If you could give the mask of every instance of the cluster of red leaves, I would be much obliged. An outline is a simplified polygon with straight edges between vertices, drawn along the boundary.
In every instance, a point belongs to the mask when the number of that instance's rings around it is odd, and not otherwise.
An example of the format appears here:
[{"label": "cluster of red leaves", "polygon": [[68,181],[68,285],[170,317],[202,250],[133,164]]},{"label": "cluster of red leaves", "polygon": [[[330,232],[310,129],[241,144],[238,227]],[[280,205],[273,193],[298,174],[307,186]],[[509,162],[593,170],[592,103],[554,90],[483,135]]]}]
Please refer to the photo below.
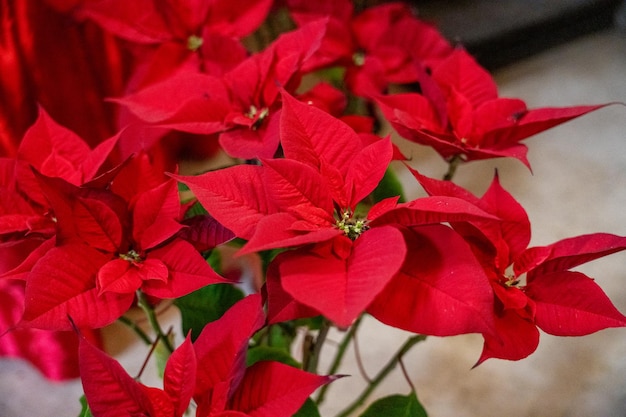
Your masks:
[{"label": "cluster of red leaves", "polygon": [[316,375],[273,361],[261,361],[246,367],[246,353],[250,337],[265,323],[260,295],[251,295],[233,306],[222,318],[207,325],[193,344],[189,336],[171,355],[165,367],[162,389],[145,386],[133,378],[114,360],[85,340],[81,340],[80,347],[81,377],[85,393],[94,416],[114,416],[143,415],[158,417],[183,417],[192,398],[197,406],[197,416],[208,417],[264,417],[289,416],[295,413],[314,390],[336,378]]},{"label": "cluster of red leaves", "polygon": [[[626,248],[626,237],[594,233],[527,250],[531,228],[524,209],[496,180],[480,199],[453,183],[412,174],[430,196],[402,203],[397,195],[375,200],[373,196],[393,160],[404,159],[389,139],[375,135],[372,114],[347,114],[348,102],[375,104],[402,137],[434,148],[447,161],[513,156],[528,165],[523,139],[603,106],[530,109],[519,99],[499,97],[492,77],[461,48],[452,46],[430,25],[419,20],[404,3],[388,3],[356,12],[350,0],[305,1],[149,0],[31,0],[15,3],[3,0],[0,21],[7,76],[0,80],[0,252],[0,353],[28,358],[52,379],[75,377],[79,368],[88,402],[95,417],[122,415],[123,408],[135,415],[182,416],[193,398],[199,416],[290,416],[316,388],[333,380],[269,361],[245,367],[246,342],[265,324],[323,315],[339,328],[347,328],[364,312],[389,325],[417,333],[444,336],[481,332],[486,342],[479,363],[489,358],[522,359],[536,350],[540,330],[557,335],[584,335],[609,327],[626,326],[626,321],[594,281],[571,268]],[[172,354],[165,370],[164,389],[146,387],[126,374],[120,365],[85,339],[98,343],[98,329],[118,319],[135,304],[138,290],[153,302],[180,297],[211,284],[229,282],[213,271],[201,254],[235,237],[246,241],[239,255],[272,251],[262,291],[231,308],[222,319],[208,324],[193,345],[189,337]],[[206,159],[219,150],[245,163],[196,175],[178,175],[176,164],[186,157]],[[209,214],[198,215],[179,197],[178,182],[186,185]],[[290,29],[259,45],[273,15],[282,17]],[[55,67],[50,79],[51,51],[61,47],[74,73]],[[390,85],[419,85],[419,92],[388,94]],[[53,29],[41,30],[42,13],[47,15]],[[82,61],[98,62],[95,70]],[[75,358],[80,344],[80,366]]]}]

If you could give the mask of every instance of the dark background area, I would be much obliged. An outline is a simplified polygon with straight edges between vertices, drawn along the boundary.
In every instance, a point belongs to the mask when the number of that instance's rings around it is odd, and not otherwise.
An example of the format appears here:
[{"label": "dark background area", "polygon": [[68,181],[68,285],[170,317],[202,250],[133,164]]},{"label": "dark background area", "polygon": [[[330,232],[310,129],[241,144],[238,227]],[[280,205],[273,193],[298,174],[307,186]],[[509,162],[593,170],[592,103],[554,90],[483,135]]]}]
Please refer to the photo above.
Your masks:
[{"label": "dark background area", "polygon": [[617,18],[616,12],[624,0],[414,0],[409,2],[416,7],[420,17],[435,24],[449,40],[463,45],[487,69],[494,70],[547,49],[572,40],[580,36],[611,27]]}]

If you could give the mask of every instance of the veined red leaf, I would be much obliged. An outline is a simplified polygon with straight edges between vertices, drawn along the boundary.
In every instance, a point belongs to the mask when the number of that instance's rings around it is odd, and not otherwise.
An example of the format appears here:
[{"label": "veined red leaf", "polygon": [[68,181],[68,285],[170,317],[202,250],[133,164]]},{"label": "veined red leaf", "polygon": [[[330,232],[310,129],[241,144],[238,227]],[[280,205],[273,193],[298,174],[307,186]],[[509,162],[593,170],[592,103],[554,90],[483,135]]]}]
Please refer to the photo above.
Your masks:
[{"label": "veined red leaf", "polygon": [[564,239],[549,246],[528,248],[515,262],[514,269],[516,275],[520,275],[525,272],[529,273],[528,279],[529,283],[536,276],[548,273],[567,270],[591,261],[626,249],[626,237],[603,233],[596,233]]},{"label": "veined red leaf", "polygon": [[[299,302],[318,311],[341,327],[348,327],[365,309],[396,273],[400,269],[406,253],[406,247],[401,232],[393,227],[379,227],[366,231],[351,244],[346,254],[338,255],[331,251],[318,254],[307,248],[286,252],[281,259],[279,270],[283,288]],[[349,239],[343,235],[333,240]]]},{"label": "veined red leaf", "polygon": [[103,141],[94,148],[81,162],[78,170],[75,175],[69,179],[69,182],[76,184],[83,184],[94,179],[99,170],[107,159],[117,144],[123,132],[121,131],[110,138]]},{"label": "veined red leaf", "polygon": [[380,95],[375,97],[376,102],[386,118],[402,136],[408,139],[414,140],[411,131],[418,131],[422,130],[435,133],[445,133],[444,125],[440,123],[438,114],[432,104],[422,95],[415,93],[401,93],[403,94]]},{"label": "veined red leaf", "polygon": [[18,151],[16,171],[19,178],[20,188],[36,201],[40,203],[44,202],[30,167],[31,166],[46,176],[62,178],[72,184],[79,185],[92,179],[105,162],[119,138],[120,133],[100,143],[95,149],[91,150],[84,140],[70,130],[56,123],[41,107],[40,114],[37,120],[26,133]]},{"label": "veined red leaf", "polygon": [[367,217],[370,221],[375,219],[387,212],[393,209],[397,206],[400,196],[396,196],[392,197],[389,197],[382,200],[372,206],[368,212]]},{"label": "veined red leaf", "polygon": [[247,414],[242,412],[230,410],[226,410],[224,411],[211,413],[211,417],[251,417]]},{"label": "veined red leaf", "polygon": [[351,206],[350,201],[351,196],[346,190],[346,181],[341,171],[336,167],[322,160],[320,163],[319,171],[335,203],[336,203],[341,207],[347,208]]},{"label": "veined red leaf", "polygon": [[403,234],[410,257],[407,256],[400,271],[377,296],[367,311],[379,320],[389,325],[416,333],[439,336],[446,336],[470,333],[484,333],[493,329],[493,294],[489,280],[480,264],[473,255],[469,245],[450,228],[442,225],[432,225],[406,229]]},{"label": "veined red leaf", "polygon": [[262,166],[241,165],[210,172],[197,176],[171,176],[188,186],[206,210],[223,225],[234,232],[239,238],[248,239],[253,235],[257,223],[265,216],[276,212],[273,202],[269,198],[263,186]]},{"label": "veined red leaf", "polygon": [[[3,270],[0,275],[0,279],[4,278],[20,280],[25,280],[33,266],[51,249],[56,245],[56,237],[51,237],[37,243],[34,239],[30,243],[26,240],[22,241],[22,246],[29,249],[27,256],[23,257],[21,263],[9,270],[5,271]],[[8,267],[9,265],[0,264],[4,267]],[[34,246],[31,246],[34,240],[36,242]],[[3,246],[2,250],[6,250]]]},{"label": "veined red leaf", "polygon": [[172,38],[168,22],[164,21],[163,16],[157,8],[153,0],[138,0],[128,3],[121,0],[97,0],[93,1],[81,2],[81,6],[76,11],[77,17],[91,19],[107,31],[115,35],[134,42],[150,44],[161,43]]},{"label": "veined red leaf", "polygon": [[262,100],[268,105],[276,100],[279,94],[279,88],[283,88],[288,91],[294,91],[300,82],[300,71],[306,71],[305,67],[311,58],[320,47],[322,39],[327,31],[328,17],[323,17],[315,21],[310,22],[294,30],[281,34],[270,46],[267,50],[273,55],[273,62],[270,67],[262,87]]},{"label": "veined red leaf", "polygon": [[464,200],[453,197],[446,197],[434,196],[419,198],[407,203],[398,204],[395,209],[388,210],[371,221],[371,226],[376,226],[386,224],[400,224],[406,226],[422,225],[435,223],[487,219],[495,220],[496,217],[485,212],[476,206]]},{"label": "veined red leaf", "polygon": [[268,302],[268,323],[273,324],[285,321],[318,316],[320,313],[313,309],[303,304],[298,302],[288,293],[283,289],[280,280],[278,267],[280,264],[280,258],[285,255],[279,254],[270,264],[267,269],[266,276],[266,286]]},{"label": "veined red leaf", "polygon": [[[219,134],[219,143],[227,154],[235,157],[244,159],[267,158],[272,158],[275,154],[279,144],[279,137],[278,133],[280,116],[276,112],[268,115],[262,122],[258,128],[253,128],[243,125],[238,125]],[[252,122],[254,121],[246,117],[246,122]]]},{"label": "veined red leaf", "polygon": [[199,215],[187,219],[182,222],[185,227],[179,231],[178,236],[193,244],[197,249],[200,252],[212,249],[219,245],[227,242],[231,240],[235,237],[234,233],[225,227],[215,219],[209,215]]},{"label": "veined red leaf", "polygon": [[298,25],[302,25],[313,20],[316,20],[323,16],[329,16],[342,22],[347,22],[351,19],[354,9],[352,2],[348,0],[324,0],[314,4],[305,0],[287,0],[287,5],[291,16]]},{"label": "veined red leaf", "polygon": [[520,99],[514,98],[502,98],[498,97],[482,103],[473,110],[474,127],[471,136],[475,144],[479,142],[481,147],[498,148],[502,148],[509,144],[516,142],[505,142],[503,137],[491,134],[491,132],[514,128],[519,121],[520,117],[525,114],[528,110],[525,102]]},{"label": "veined red leaf", "polygon": [[99,297],[95,279],[98,269],[108,261],[109,257],[89,246],[77,244],[70,244],[52,248],[36,264],[27,278],[25,310],[21,326],[53,330],[72,330],[73,328],[67,316],[71,317],[78,328],[99,328],[109,324],[125,313],[134,300],[134,293],[122,294],[106,293]]},{"label": "veined red leaf", "polygon": [[262,219],[258,224],[255,233],[246,244],[238,253],[239,255],[270,249],[282,248],[299,246],[307,244],[326,241],[343,234],[344,232],[330,224],[323,226],[319,226],[299,219],[293,215],[288,213],[276,213]]},{"label": "veined red leaf", "polygon": [[461,94],[468,99],[472,106],[475,107],[481,103],[497,97],[497,86],[490,73],[483,68],[463,49],[457,48],[437,66],[433,70],[432,76],[443,89],[451,88]]},{"label": "veined red leaf", "polygon": [[263,325],[265,318],[261,304],[261,296],[256,294],[248,296],[234,305],[219,319],[206,325],[194,343],[194,347],[198,363],[198,368],[194,398],[199,402],[205,402],[207,398],[205,394],[220,384],[225,383],[230,387],[236,387],[239,383],[245,368],[245,353],[247,349],[249,338]]},{"label": "veined red leaf", "polygon": [[230,282],[216,273],[202,256],[195,249],[193,245],[181,239],[176,238],[171,242],[163,246],[150,251],[144,263],[164,264],[169,274],[166,279],[162,279],[162,274],[156,279],[143,280],[142,290],[149,295],[161,298],[179,298],[207,285]]},{"label": "veined red leaf", "polygon": [[498,149],[500,143],[507,143],[512,144],[519,141],[563,123],[614,103],[607,104],[553,108],[543,108],[527,110],[523,112],[509,115],[517,122],[513,125],[499,128],[495,128],[483,134],[481,140],[481,146],[489,147]]},{"label": "veined red leaf", "polygon": [[536,325],[547,333],[559,336],[580,336],[592,333],[610,327],[626,327],[626,317],[617,310],[606,295],[592,279],[579,272],[565,271],[557,271],[536,276],[526,287],[526,295],[536,303]]},{"label": "veined red leaf", "polygon": [[281,363],[272,361],[261,361],[248,368],[244,377],[230,401],[230,408],[242,411],[251,417],[289,417],[293,415],[316,389],[325,384],[332,382],[338,377],[315,375]]},{"label": "veined red leaf", "polygon": [[539,343],[539,331],[533,322],[518,315],[516,311],[512,310],[504,310],[501,315],[495,315],[496,332],[482,334],[485,340],[483,350],[479,359],[474,366],[477,366],[489,358],[496,358],[510,360],[520,360],[527,357],[535,351]]},{"label": "veined red leaf", "polygon": [[407,165],[405,165],[427,193],[431,196],[443,196],[460,198],[477,206],[480,204],[480,199],[465,189],[451,181],[446,181],[435,179],[422,175],[416,170]]},{"label": "veined red leaf", "polygon": [[146,250],[158,245],[179,232],[183,225],[177,221],[180,211],[180,201],[177,187],[177,183],[173,178],[158,187],[143,193],[138,197],[133,209],[133,238],[142,250]]},{"label": "veined red leaf", "polygon": [[7,357],[19,357],[27,360],[33,365],[47,378],[54,381],[66,380],[78,377],[78,338],[74,332],[55,332],[36,329],[26,329],[14,328],[21,318],[23,310],[24,296],[24,282],[8,279],[0,279],[0,356]]},{"label": "veined red leaf", "polygon": [[40,107],[38,119],[26,132],[18,150],[17,158],[27,162],[47,176],[60,177],[68,180],[73,173],[72,171],[80,165],[90,153],[90,148],[77,134],[55,122],[44,109]]},{"label": "veined red leaf", "polygon": [[360,140],[357,134],[349,126],[320,109],[300,102],[287,93],[282,91],[283,105],[280,124],[280,137],[284,152],[286,158],[297,160],[319,170],[322,162],[330,164],[345,174],[352,160],[359,151]]},{"label": "veined red leaf", "polygon": [[469,241],[482,242],[482,250],[489,246],[489,252],[494,251],[488,256],[497,256],[496,265],[503,269],[509,266],[514,258],[524,251],[530,239],[530,225],[524,209],[509,193],[500,186],[497,174],[487,192],[479,199],[468,191],[452,182],[433,179],[422,175],[409,167],[410,171],[430,196],[443,196],[460,198],[476,206],[498,219],[479,219],[453,223],[453,227]]},{"label": "veined red leaf", "polygon": [[[148,398],[149,404],[149,408],[148,415],[151,417],[170,417],[174,415],[175,409],[174,405],[172,403],[172,399],[162,390],[158,388],[146,386],[142,384],[140,386]],[[182,413],[179,417],[183,417]]]},{"label": "veined red leaf", "polygon": [[72,213],[75,224],[75,229],[79,237],[91,246],[97,248],[110,252],[115,252],[122,245],[123,231],[121,221],[115,212],[103,201],[92,198],[84,198],[78,197],[73,205]]},{"label": "veined red leaf", "polygon": [[89,407],[94,417],[127,417],[131,415],[138,415],[147,414],[153,411],[150,397],[139,382],[135,381],[122,367],[119,363],[82,338],[79,345],[79,360],[82,384]]},{"label": "veined red leaf", "polygon": [[52,209],[58,225],[57,240],[60,244],[70,242],[82,241],[93,247],[109,252],[116,252],[121,245],[124,235],[122,220],[126,213],[126,204],[121,198],[106,190],[80,188],[70,184],[60,178],[53,178],[47,177],[34,171],[41,187]]},{"label": "veined red leaf", "polygon": [[202,58],[202,67],[206,73],[215,76],[223,76],[234,68],[248,57],[248,51],[238,39],[212,31],[210,27],[205,27],[202,36],[203,41],[199,51]]},{"label": "veined red leaf", "polygon": [[[479,205],[483,210],[498,217],[501,221],[496,224],[498,231],[498,238],[502,240],[503,244],[499,244],[495,237],[489,236],[496,247],[500,256],[500,260],[499,265],[506,266],[510,265],[527,247],[531,237],[531,231],[530,222],[524,208],[500,185],[497,173],[489,188],[482,197]],[[476,226],[480,229],[480,224]]]},{"label": "veined red leaf", "polygon": [[263,173],[267,191],[269,197],[280,211],[288,212],[306,221],[318,226],[332,224],[334,220],[332,213],[334,209],[331,195],[323,182],[320,173],[313,168],[298,161],[286,159],[277,159],[273,160],[261,160],[265,169]]},{"label": "veined red leaf", "polygon": [[357,203],[361,201],[371,193],[381,181],[393,157],[393,148],[389,137],[373,143],[365,147],[355,155],[348,169],[345,180],[348,198],[351,207],[355,207]]},{"label": "veined red leaf", "polygon": [[97,274],[97,280],[98,296],[108,292],[112,292],[120,294],[132,294],[141,287],[143,282],[149,280],[156,280],[160,282],[167,282],[168,278],[168,270],[167,266],[157,259],[147,259],[143,261],[135,262],[128,261],[124,259],[117,258],[110,261],[103,265],[99,270]]},{"label": "veined red leaf", "polygon": [[203,23],[213,31],[224,35],[238,37],[243,37],[248,35],[258,28],[265,19],[269,11],[272,4],[272,0],[247,0],[235,4],[226,0],[218,0],[213,2],[212,0],[208,19]]},{"label": "veined red leaf", "polygon": [[[221,131],[225,127],[223,122],[231,107],[226,87],[220,79],[206,74],[190,71],[180,71],[162,81],[154,83],[136,93],[112,101],[116,102],[125,106],[138,117],[147,122],[193,133],[200,133],[207,134]],[[169,97],[163,101],[162,97]]]},{"label": "veined red leaf", "polygon": [[182,417],[187,409],[194,393],[197,369],[197,362],[195,353],[189,333],[184,341],[172,354],[169,358],[165,367],[163,382],[164,390],[169,396],[175,408],[174,415]]}]

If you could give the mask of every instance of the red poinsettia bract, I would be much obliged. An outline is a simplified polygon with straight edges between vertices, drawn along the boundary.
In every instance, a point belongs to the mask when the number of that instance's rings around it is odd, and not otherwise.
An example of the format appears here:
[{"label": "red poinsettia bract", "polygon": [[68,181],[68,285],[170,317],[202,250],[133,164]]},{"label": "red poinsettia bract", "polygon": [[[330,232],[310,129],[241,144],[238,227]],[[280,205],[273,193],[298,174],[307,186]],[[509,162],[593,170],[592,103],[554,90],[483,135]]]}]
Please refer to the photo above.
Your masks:
[{"label": "red poinsettia bract", "polygon": [[96,177],[114,146],[118,136],[111,138],[92,150],[74,133],[55,123],[42,109],[39,119],[27,132],[18,150],[18,159],[5,164],[3,179],[10,194],[0,216],[9,223],[3,234],[14,251],[16,259],[3,270],[5,279],[23,279],[25,283],[24,313],[20,322],[21,326],[52,330],[71,330],[68,314],[80,328],[98,328],[110,323],[122,315],[130,306],[138,289],[156,298],[176,298],[206,285],[226,281],[215,273],[191,243],[183,240],[180,199],[175,181],[165,177],[162,171],[145,162],[144,155],[138,155],[115,168]]},{"label": "red poinsettia bract", "polygon": [[587,262],[626,249],[626,238],[604,233],[590,234],[562,240],[548,246],[527,248],[530,238],[530,224],[523,208],[499,183],[497,177],[484,195],[480,199],[451,182],[430,179],[414,171],[415,176],[430,195],[453,196],[472,202],[485,211],[498,217],[502,221],[494,222],[489,219],[481,219],[451,224],[468,242],[490,278],[495,297],[493,315],[497,332],[484,334],[485,342],[484,349],[478,363],[492,357],[513,360],[522,359],[535,351],[539,342],[539,329],[551,334],[561,336],[581,336],[611,327],[626,327],[626,317],[620,313],[593,279],[570,269]]},{"label": "red poinsettia bract", "polygon": [[391,2],[370,7],[358,14],[354,15],[354,5],[348,0],[326,0],[314,3],[300,0],[288,0],[287,5],[293,20],[300,25],[324,17],[329,18],[328,29],[319,49],[311,60],[306,64],[307,68],[337,66],[346,67],[345,82],[349,90],[359,96],[368,97],[382,93],[390,83],[404,84],[418,82],[426,69],[452,52],[453,48],[433,26],[418,19],[407,4],[396,2]]},{"label": "red poinsettia bract", "polygon": [[[320,20],[288,33],[282,35],[262,52],[252,55],[220,78],[197,71],[181,71],[136,93],[117,100],[145,122],[196,134],[219,134],[219,143],[230,156],[248,159],[259,157],[273,157],[278,147],[279,88],[283,87],[293,91],[297,88],[301,77],[300,68],[318,47],[326,25],[325,20]],[[169,96],[168,100],[161,99]]]},{"label": "red poinsettia bract", "polygon": [[145,386],[133,378],[113,359],[83,339],[80,344],[80,362],[81,376],[87,401],[94,417],[109,417],[133,415],[148,415],[154,417],[183,417],[192,398],[197,406],[196,417],[245,416],[252,417],[287,417],[293,415],[315,389],[336,379],[336,377],[315,375],[277,362],[265,361],[246,367],[246,355],[249,339],[264,324],[264,316],[259,295],[251,295],[237,303],[218,320],[207,325],[193,345],[189,336],[172,354],[166,364],[163,381],[163,389]]},{"label": "red poinsettia bract", "polygon": [[376,100],[385,117],[402,137],[431,147],[447,160],[457,156],[467,161],[498,157],[513,157],[530,166],[526,157],[527,147],[519,142],[530,136],[605,106],[597,105],[555,108],[528,109],[521,99],[498,97],[496,84],[491,75],[484,69],[463,49],[458,49],[433,67],[431,76],[421,79],[422,94],[406,93],[383,96],[379,95]]},{"label": "red poinsettia bract", "polygon": [[[441,222],[479,218],[488,215],[473,205],[454,197],[429,197],[402,204],[391,198],[374,205],[366,216],[358,206],[377,186],[392,159],[393,149],[389,139],[361,137],[345,124],[323,111],[298,101],[284,92],[280,125],[281,141],[285,159],[261,159],[261,165],[241,165],[192,177],[176,177],[191,189],[210,214],[240,237],[249,241],[240,253],[280,248],[295,248],[279,255],[272,263],[280,278],[280,286],[273,292],[269,285],[270,320],[275,321],[276,305],[289,305],[286,295],[322,314],[340,326],[349,326],[398,273],[405,273],[417,282],[413,289],[434,302],[420,310],[408,304],[390,306],[398,312],[394,316],[405,327],[417,331],[428,330],[434,334],[486,331],[491,325],[482,313],[491,309],[492,295],[488,280],[478,262],[473,259],[469,248],[452,230],[437,224]],[[463,264],[462,285],[443,270]],[[450,254],[434,230],[454,241],[456,250]],[[428,329],[420,327],[413,313],[428,316],[433,325]],[[424,265],[416,265],[407,259],[415,253]],[[414,267],[430,270],[431,274],[422,275],[415,272]],[[459,309],[468,316],[455,314]],[[448,308],[436,308],[443,303]]]},{"label": "red poinsettia bract", "polygon": [[134,48],[139,66],[134,75],[141,75],[141,79],[134,79],[135,86],[144,86],[161,79],[188,64],[207,73],[218,76],[231,69],[244,59],[248,53],[239,40],[256,30],[266,17],[272,4],[272,0],[236,2],[221,0],[200,1],[188,0],[170,1],[138,0],[131,2],[120,0],[91,0],[82,2],[74,11],[76,18],[93,20],[105,30],[137,45],[148,45],[147,51],[139,48]]}]

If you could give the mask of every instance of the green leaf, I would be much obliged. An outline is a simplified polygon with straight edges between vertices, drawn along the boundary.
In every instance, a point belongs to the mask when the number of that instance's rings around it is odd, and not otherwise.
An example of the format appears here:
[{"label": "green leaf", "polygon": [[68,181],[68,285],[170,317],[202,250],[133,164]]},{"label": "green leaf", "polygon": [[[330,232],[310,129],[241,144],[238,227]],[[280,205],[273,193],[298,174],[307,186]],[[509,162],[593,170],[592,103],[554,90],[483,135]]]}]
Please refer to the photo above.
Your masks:
[{"label": "green leaf", "polygon": [[79,401],[80,401],[82,408],[78,416],[79,417],[93,417],[93,416],[88,405],[85,395],[82,395]]},{"label": "green leaf", "polygon": [[406,396],[400,395],[394,395],[382,398],[371,404],[360,417],[377,417],[381,416],[390,417],[427,417],[427,414],[425,410],[418,400],[416,394],[413,392]]},{"label": "green leaf", "polygon": [[214,284],[202,288],[183,297],[178,298],[174,302],[181,312],[183,333],[186,334],[191,330],[191,335],[193,342],[197,338],[204,327],[208,323],[217,320],[231,307],[238,301],[244,298],[244,294],[241,290],[230,284]]},{"label": "green leaf", "polygon": [[[206,215],[207,213],[206,209],[198,202],[196,201],[185,213],[185,219],[200,215]],[[178,184],[181,185],[181,183]]]},{"label": "green leaf", "polygon": [[344,82],[346,69],[345,67],[338,66],[334,67],[326,68],[316,71],[316,75],[326,81],[338,88],[342,88]]},{"label": "green leaf", "polygon": [[287,322],[274,325],[268,327],[268,340],[267,345],[273,347],[281,349],[287,352],[291,352],[291,345],[296,336],[296,328],[293,322]]},{"label": "green leaf", "polygon": [[246,361],[247,366],[251,366],[257,362],[268,360],[280,362],[287,365],[298,368],[302,368],[299,362],[292,358],[290,354],[281,348],[261,345],[248,349]]},{"label": "green leaf", "polygon": [[314,401],[313,402],[309,397],[297,413],[292,416],[295,417],[320,417],[320,412],[319,414],[318,408]]},{"label": "green leaf", "polygon": [[222,257],[219,251],[217,250],[211,250],[207,257],[205,253],[205,258],[213,270],[219,273],[221,272],[222,261]]},{"label": "green leaf", "polygon": [[400,196],[399,202],[401,203],[406,201],[403,192],[403,188],[401,183],[398,178],[393,169],[388,168],[383,178],[374,191],[373,190],[372,196],[375,202],[378,202],[386,198]]}]

